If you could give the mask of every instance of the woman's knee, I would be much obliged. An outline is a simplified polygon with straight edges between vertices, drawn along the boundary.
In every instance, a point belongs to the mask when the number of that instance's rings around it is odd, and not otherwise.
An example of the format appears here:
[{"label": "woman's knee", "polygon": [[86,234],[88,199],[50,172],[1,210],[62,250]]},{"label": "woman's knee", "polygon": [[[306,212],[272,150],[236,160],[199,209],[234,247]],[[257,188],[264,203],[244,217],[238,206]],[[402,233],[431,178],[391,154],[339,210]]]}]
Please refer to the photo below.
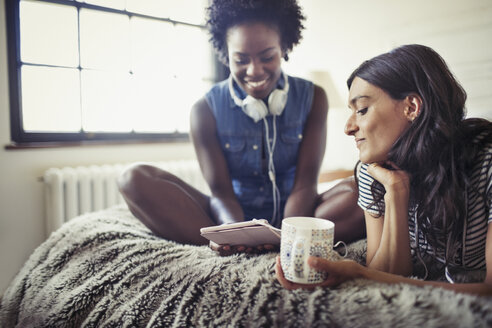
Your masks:
[{"label": "woman's knee", "polygon": [[358,197],[358,192],[354,182],[349,179],[346,179],[320,196],[320,201],[315,211],[315,215],[318,217],[324,217],[341,218],[349,216],[357,216],[361,215],[361,211],[357,203]]},{"label": "woman's knee", "polygon": [[117,183],[119,188],[122,193],[127,195],[137,191],[137,190],[141,190],[149,184],[151,179],[155,179],[159,174],[160,169],[156,167],[146,164],[137,164],[131,166],[124,170],[118,178]]},{"label": "woman's knee", "polygon": [[357,185],[353,177],[349,177],[344,179],[340,182],[331,188],[320,195],[320,203],[337,197],[340,195],[351,196],[357,198],[358,196],[358,190]]}]

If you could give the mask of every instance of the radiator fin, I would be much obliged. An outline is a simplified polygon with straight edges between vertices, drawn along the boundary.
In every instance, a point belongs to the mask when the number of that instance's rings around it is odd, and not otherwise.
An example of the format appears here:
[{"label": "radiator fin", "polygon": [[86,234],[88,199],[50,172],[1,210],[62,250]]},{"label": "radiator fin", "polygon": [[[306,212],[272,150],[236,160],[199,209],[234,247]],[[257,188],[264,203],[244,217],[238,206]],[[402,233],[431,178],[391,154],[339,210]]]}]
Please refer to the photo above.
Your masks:
[{"label": "radiator fin", "polygon": [[[59,227],[65,222],[81,214],[104,209],[124,202],[116,183],[118,177],[128,165],[134,165],[132,164],[98,165],[73,167],[51,168],[45,171],[43,178],[45,185],[46,219],[46,227],[48,235]],[[204,193],[209,193],[209,189],[200,171],[198,162],[194,160],[181,160],[175,161],[144,163],[157,166],[174,174]]]}]

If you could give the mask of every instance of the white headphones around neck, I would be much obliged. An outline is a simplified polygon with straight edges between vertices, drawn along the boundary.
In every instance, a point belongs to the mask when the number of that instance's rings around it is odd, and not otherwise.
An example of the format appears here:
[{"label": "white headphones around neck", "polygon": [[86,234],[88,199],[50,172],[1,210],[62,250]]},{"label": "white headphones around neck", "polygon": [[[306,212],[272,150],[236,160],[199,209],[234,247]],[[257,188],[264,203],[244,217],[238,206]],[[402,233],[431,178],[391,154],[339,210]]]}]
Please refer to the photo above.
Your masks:
[{"label": "white headphones around neck", "polygon": [[[272,91],[268,98],[268,108],[261,99],[257,99],[249,95],[242,101],[235,93],[233,86],[233,79],[230,75],[229,82],[229,90],[232,98],[237,106],[241,107],[244,113],[253,119],[256,124],[259,120],[263,120],[265,128],[265,137],[268,154],[268,176],[272,183],[273,203],[273,210],[271,222],[274,226],[280,226],[281,215],[280,210],[281,199],[279,190],[276,184],[276,175],[273,157],[276,141],[276,117],[282,114],[288,99],[289,84],[287,75],[283,72],[284,84],[283,89],[276,89]],[[269,129],[267,121],[265,118],[269,113],[273,115],[273,120],[272,124],[273,130],[273,138],[270,140],[269,133]]]},{"label": "white headphones around neck", "polygon": [[268,108],[261,99],[257,99],[249,95],[245,99],[241,100],[236,94],[233,87],[233,79],[230,75],[229,82],[229,90],[232,98],[237,106],[241,107],[244,113],[253,119],[255,123],[259,121],[269,114],[276,115],[276,116],[281,115],[285,107],[288,97],[289,85],[287,75],[283,73],[284,82],[284,89],[276,89],[272,91],[268,98]]}]

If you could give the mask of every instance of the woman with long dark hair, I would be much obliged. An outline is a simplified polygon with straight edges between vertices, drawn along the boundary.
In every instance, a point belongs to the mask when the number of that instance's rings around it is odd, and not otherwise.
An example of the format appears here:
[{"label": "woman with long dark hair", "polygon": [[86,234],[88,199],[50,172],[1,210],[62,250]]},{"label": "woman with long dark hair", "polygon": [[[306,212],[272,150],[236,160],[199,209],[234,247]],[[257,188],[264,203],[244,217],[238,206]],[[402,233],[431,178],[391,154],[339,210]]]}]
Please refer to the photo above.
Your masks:
[{"label": "woman with long dark hair", "polygon": [[[442,58],[430,48],[422,45],[406,45],[364,62],[352,73],[347,82],[349,90],[349,106],[352,111],[345,128],[346,134],[354,136],[359,153],[360,162],[358,166],[359,204],[365,212],[367,237],[366,268],[352,261],[332,262],[311,257],[310,262],[315,268],[329,272],[329,278],[322,284],[329,286],[357,277],[392,283],[404,282],[419,285],[434,285],[458,291],[481,294],[492,294],[492,230],[488,227],[492,219],[492,124],[484,119],[465,119],[466,93],[450,71]],[[284,287],[291,288],[304,287],[286,281],[278,264],[277,275]],[[403,277],[420,274],[427,280],[444,277],[450,282],[417,280]],[[476,283],[457,283],[458,278],[473,281],[471,271]]]}]

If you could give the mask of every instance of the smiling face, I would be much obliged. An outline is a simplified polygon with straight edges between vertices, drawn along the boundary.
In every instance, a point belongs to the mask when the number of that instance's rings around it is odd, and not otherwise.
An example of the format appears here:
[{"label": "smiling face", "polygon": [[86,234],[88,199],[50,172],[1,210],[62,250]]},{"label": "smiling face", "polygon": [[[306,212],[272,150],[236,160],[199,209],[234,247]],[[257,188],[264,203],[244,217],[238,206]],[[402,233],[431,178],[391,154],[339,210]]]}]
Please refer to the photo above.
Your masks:
[{"label": "smiling face", "polygon": [[349,91],[349,106],[352,112],[345,126],[345,134],[354,136],[359,153],[359,159],[364,163],[383,162],[387,160],[387,156],[390,149],[400,136],[407,130],[411,123],[411,121],[406,110],[407,104],[405,100],[394,100],[385,92],[379,88],[358,77],[356,77],[353,81]]},{"label": "smiling face", "polygon": [[277,82],[281,74],[281,59],[283,55],[281,48],[281,42],[279,33],[276,29],[265,24],[257,22],[258,23],[246,23],[234,26],[229,29],[227,35],[227,42],[229,61],[229,68],[234,79],[245,92],[255,98],[260,99],[265,99],[276,88]]}]

